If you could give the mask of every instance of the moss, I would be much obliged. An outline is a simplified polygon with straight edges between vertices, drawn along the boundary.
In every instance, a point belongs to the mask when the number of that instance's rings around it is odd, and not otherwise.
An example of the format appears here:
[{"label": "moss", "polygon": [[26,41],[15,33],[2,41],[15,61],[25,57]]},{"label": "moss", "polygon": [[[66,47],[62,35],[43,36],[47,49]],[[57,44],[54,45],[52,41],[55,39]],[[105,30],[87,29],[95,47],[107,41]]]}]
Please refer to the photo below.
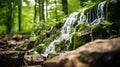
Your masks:
[{"label": "moss", "polygon": [[69,46],[69,50],[73,50],[81,46],[90,41],[91,41],[91,38],[89,34],[87,34],[79,36],[78,33],[74,33],[71,38]]},{"label": "moss", "polygon": [[55,50],[57,53],[63,51],[61,50],[65,50],[67,48],[64,40],[62,40],[62,41],[55,45]]},{"label": "moss", "polygon": [[93,39],[104,39],[109,37],[109,35],[106,31],[106,29],[104,29],[104,27],[102,25],[98,24],[94,26],[91,28],[91,30]]},{"label": "moss", "polygon": [[120,1],[118,0],[117,0],[118,2],[117,3],[113,3],[109,1],[107,1],[107,5],[106,8],[107,12],[105,13],[107,13],[106,18],[108,21],[113,22],[120,21],[120,10],[119,5],[120,7]]},{"label": "moss", "polygon": [[87,25],[86,27],[86,24],[78,24],[77,26],[76,24],[75,31],[76,32],[80,32],[86,29]]},{"label": "moss", "polygon": [[49,55],[48,53],[47,60],[53,59],[52,58],[59,55],[57,54],[50,53]]},{"label": "moss", "polygon": [[47,31],[50,31],[49,35],[51,36],[47,37],[46,32],[46,30],[42,31],[41,33],[37,38],[34,44],[34,48],[37,48],[35,47],[41,43],[44,43],[46,48],[53,40],[54,39],[60,35],[60,28],[58,27],[61,27],[62,23],[60,23],[56,25],[50,30]]},{"label": "moss", "polygon": [[74,49],[75,49],[81,46],[90,41],[92,41],[90,39],[92,38],[88,35],[83,35],[81,36],[77,36],[75,37],[76,39],[74,43]]},{"label": "moss", "polygon": [[76,32],[74,33],[73,33],[72,37],[71,37],[68,49],[71,50],[75,49],[72,47],[74,47],[75,37],[76,35],[77,37],[77,32]]},{"label": "moss", "polygon": [[120,25],[120,21],[116,22],[118,21],[114,22],[113,23],[110,29],[112,31],[110,33],[113,35],[119,35]]}]

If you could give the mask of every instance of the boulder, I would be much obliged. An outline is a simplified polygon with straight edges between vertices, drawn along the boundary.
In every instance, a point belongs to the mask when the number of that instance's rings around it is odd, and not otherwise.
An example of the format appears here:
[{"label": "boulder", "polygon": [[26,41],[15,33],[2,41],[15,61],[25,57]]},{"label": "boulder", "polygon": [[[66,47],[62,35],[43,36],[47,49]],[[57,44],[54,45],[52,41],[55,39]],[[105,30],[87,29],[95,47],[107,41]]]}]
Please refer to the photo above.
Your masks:
[{"label": "boulder", "polygon": [[78,48],[77,49],[64,54],[64,55],[57,56],[53,58],[50,60],[45,61],[43,65],[45,66],[43,67],[120,67],[120,38],[116,38],[112,39],[98,39],[91,42],[87,43],[84,45]]},{"label": "boulder", "polygon": [[22,65],[23,63],[24,56],[25,52],[23,51],[12,51],[8,50],[10,51],[0,51],[0,67],[17,67]]}]

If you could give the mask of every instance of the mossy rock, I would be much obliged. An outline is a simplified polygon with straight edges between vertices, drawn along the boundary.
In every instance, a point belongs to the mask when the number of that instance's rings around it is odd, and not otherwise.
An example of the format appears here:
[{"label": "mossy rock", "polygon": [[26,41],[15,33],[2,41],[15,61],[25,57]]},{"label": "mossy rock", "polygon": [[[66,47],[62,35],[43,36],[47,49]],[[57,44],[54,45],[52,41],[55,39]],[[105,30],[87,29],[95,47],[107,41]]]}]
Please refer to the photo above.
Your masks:
[{"label": "mossy rock", "polygon": [[44,34],[39,35],[34,44],[34,48],[37,48],[35,47],[41,43],[44,43],[46,47],[47,46],[54,40],[52,39],[54,39],[60,35],[60,30],[56,30],[54,34],[52,33],[48,39],[45,35],[42,35]]},{"label": "mossy rock", "polygon": [[106,11],[107,15],[106,13],[106,19],[111,22],[113,22],[120,21],[120,7],[119,9],[120,4],[120,0],[116,0],[115,2],[111,2],[111,0],[107,0],[107,4],[106,8],[107,12]]},{"label": "mossy rock", "polygon": [[117,22],[113,22],[113,24],[109,27],[110,29],[110,34],[113,35],[118,35],[119,37],[120,25],[120,21],[115,21]]},{"label": "mossy rock", "polygon": [[68,48],[70,49],[68,50],[73,50],[81,46],[90,41],[91,41],[91,38],[89,34],[87,34],[79,36],[78,33],[74,33],[71,38],[70,43]]},{"label": "mossy rock", "polygon": [[109,37],[109,35],[103,25],[99,24],[96,25],[91,28],[92,36],[92,37],[95,41],[95,39],[105,39]]},{"label": "mossy rock", "polygon": [[79,24],[75,26],[75,32],[80,32],[85,30],[87,26],[86,24]]},{"label": "mossy rock", "polygon": [[[51,41],[52,42],[53,39],[54,39],[60,35],[60,29],[61,29],[61,27],[62,27],[63,23],[59,23],[55,25],[51,28],[44,30],[41,31],[40,35],[38,35],[36,40],[34,44],[34,47],[35,47],[41,43],[45,43],[45,45],[49,45]],[[49,34],[47,35],[47,33]],[[48,35],[50,35],[48,36]],[[49,33],[48,32],[49,32]]]},{"label": "mossy rock", "polygon": [[60,41],[58,44],[55,45],[55,51],[58,53],[66,49],[67,47],[65,43],[65,40]]}]

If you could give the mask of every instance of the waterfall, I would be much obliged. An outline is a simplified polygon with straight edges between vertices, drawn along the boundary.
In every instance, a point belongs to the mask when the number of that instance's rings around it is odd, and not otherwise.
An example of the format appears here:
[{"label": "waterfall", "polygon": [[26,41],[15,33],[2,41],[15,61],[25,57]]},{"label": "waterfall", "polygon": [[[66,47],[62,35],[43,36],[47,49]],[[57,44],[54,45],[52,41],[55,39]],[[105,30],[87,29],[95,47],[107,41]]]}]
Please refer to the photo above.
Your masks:
[{"label": "waterfall", "polygon": [[98,4],[97,13],[97,18],[101,18],[105,19],[104,6],[105,8],[106,1],[102,2]]},{"label": "waterfall", "polygon": [[90,23],[97,19],[99,20],[101,17],[101,19],[105,19],[105,12],[104,8],[106,3],[106,1],[99,3],[96,10],[91,10],[85,13],[86,10],[90,10],[88,8],[84,8],[81,12],[81,15],[79,17],[78,24],[86,23]]},{"label": "waterfall", "polygon": [[55,44],[58,43],[63,40],[69,40],[70,36],[70,32],[73,27],[74,24],[77,19],[77,17],[78,13],[76,12],[75,12],[71,14],[66,20],[62,28],[61,32],[61,36],[56,38],[56,39],[53,40],[45,50],[44,54],[42,55],[46,56],[50,53],[55,52]]},{"label": "waterfall", "polygon": [[83,23],[88,22],[88,19],[84,12],[86,12],[84,11],[88,9],[86,8],[84,8],[81,12],[78,22],[78,24],[82,24]]},{"label": "waterfall", "polygon": [[91,24],[91,25],[100,24],[104,24],[104,21],[103,21],[105,18],[105,13],[104,6],[105,8],[106,1],[102,1],[104,2],[99,3],[97,9],[97,18],[95,20],[94,18]]},{"label": "waterfall", "polygon": [[66,19],[65,23],[62,28],[61,33],[62,34],[60,38],[61,39],[67,39],[68,40],[70,36],[69,37],[70,33],[70,32],[73,27],[73,24],[74,26],[76,19],[77,21],[77,17],[78,13],[76,12],[72,14],[71,14],[69,18]]},{"label": "waterfall", "polygon": [[[49,45],[45,50],[45,51],[43,55],[46,56],[50,53],[56,52],[55,51],[55,45],[58,43],[63,40],[69,40],[70,38],[70,32],[74,25],[76,21],[77,21],[78,24],[87,23],[95,24],[98,23],[102,22],[103,19],[105,19],[104,7],[106,2],[105,1],[100,3],[99,2],[97,9],[95,10],[91,10],[85,13],[86,10],[90,10],[88,8],[84,8],[81,12],[79,17],[78,16],[78,13],[77,12],[73,13],[66,19],[64,24],[61,30],[61,35],[52,41]],[[76,18],[78,17],[78,18],[78,19]]]}]

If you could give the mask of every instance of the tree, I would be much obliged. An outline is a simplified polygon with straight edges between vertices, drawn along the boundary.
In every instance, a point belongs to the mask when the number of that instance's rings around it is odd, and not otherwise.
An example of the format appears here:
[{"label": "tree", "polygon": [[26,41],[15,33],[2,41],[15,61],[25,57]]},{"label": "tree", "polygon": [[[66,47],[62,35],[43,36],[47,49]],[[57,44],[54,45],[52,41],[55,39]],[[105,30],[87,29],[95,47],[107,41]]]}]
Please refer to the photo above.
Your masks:
[{"label": "tree", "polygon": [[45,6],[46,12],[46,22],[48,18],[48,9],[47,11],[48,7],[47,9],[48,4],[48,0],[45,0],[46,8]]},{"label": "tree", "polygon": [[45,0],[41,1],[41,6],[42,4],[41,11],[41,18],[44,22],[45,20],[44,9],[44,1]]},{"label": "tree", "polygon": [[37,18],[37,0],[35,0],[34,11],[34,21],[36,24]]},{"label": "tree", "polygon": [[13,14],[12,9],[12,0],[8,0],[7,3],[8,3],[7,8],[7,33],[10,33],[11,32],[11,28],[12,18],[12,12]]},{"label": "tree", "polygon": [[68,4],[67,0],[62,0],[62,9],[66,16],[67,14],[68,16]]},{"label": "tree", "polygon": [[19,0],[18,5],[18,21],[19,31],[21,31],[21,10],[22,12],[21,8],[22,4],[22,0]]},{"label": "tree", "polygon": [[38,4],[39,2],[39,19],[41,22],[41,20],[45,21],[44,8],[44,0],[39,0]]}]

